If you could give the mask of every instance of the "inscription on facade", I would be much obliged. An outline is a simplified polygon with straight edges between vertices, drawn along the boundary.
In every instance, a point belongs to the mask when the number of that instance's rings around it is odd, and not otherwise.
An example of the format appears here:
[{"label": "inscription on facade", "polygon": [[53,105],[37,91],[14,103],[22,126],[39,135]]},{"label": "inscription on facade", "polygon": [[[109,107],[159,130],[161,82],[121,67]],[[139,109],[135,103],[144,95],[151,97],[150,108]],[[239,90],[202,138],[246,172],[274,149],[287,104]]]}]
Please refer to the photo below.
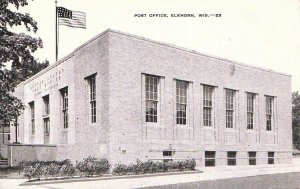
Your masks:
[{"label": "inscription on facade", "polygon": [[63,72],[64,74],[64,70],[65,69],[61,68],[51,71],[50,71],[44,75],[36,79],[35,80],[30,86],[30,90],[35,94],[33,95],[37,95],[41,93],[57,87],[62,77]]}]

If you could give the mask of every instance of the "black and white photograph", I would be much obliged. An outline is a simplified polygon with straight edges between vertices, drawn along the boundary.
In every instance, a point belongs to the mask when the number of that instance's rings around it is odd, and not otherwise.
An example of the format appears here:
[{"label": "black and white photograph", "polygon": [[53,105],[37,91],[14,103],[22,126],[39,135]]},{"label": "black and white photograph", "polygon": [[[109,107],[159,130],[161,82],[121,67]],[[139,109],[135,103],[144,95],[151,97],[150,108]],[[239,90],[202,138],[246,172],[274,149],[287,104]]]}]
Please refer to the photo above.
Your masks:
[{"label": "black and white photograph", "polygon": [[223,0],[57,0],[0,0],[0,189],[141,189],[296,189],[300,187],[300,0]]}]

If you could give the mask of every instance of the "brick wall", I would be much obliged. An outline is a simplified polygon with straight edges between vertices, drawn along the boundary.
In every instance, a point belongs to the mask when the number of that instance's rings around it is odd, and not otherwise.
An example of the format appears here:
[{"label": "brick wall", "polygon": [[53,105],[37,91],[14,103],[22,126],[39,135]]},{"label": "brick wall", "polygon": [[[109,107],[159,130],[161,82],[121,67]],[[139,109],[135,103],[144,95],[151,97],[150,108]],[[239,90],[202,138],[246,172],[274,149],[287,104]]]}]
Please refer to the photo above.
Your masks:
[{"label": "brick wall", "polygon": [[9,166],[18,166],[20,161],[51,161],[56,160],[56,146],[52,145],[35,145],[15,144],[9,144],[7,149],[8,151],[7,156],[8,154],[8,162]]},{"label": "brick wall", "polygon": [[[32,138],[30,124],[30,112],[28,107],[19,119],[19,140],[24,143],[44,144],[43,105],[42,96],[49,95],[50,102],[50,144],[57,145],[56,159],[61,160],[69,158],[73,161],[81,160],[89,155],[108,158],[113,165],[118,162],[127,163],[134,162],[137,158],[141,160],[156,159],[163,159],[162,150],[175,150],[174,159],[196,158],[198,165],[204,165],[204,151],[217,151],[217,165],[225,165],[227,151],[238,151],[238,164],[247,164],[248,151],[257,151],[257,157],[261,158],[260,163],[266,163],[266,152],[275,151],[278,158],[278,163],[290,162],[292,146],[291,115],[291,80],[290,76],[203,55],[190,51],[114,31],[105,31],[77,49],[70,55],[36,76],[20,85],[18,92],[26,105],[31,101],[35,101],[35,110],[36,134]],[[160,76],[159,124],[150,124],[145,122],[145,91],[144,84],[145,74]],[[180,126],[176,124],[176,80],[188,81],[188,126]],[[214,85],[213,102],[213,127],[203,127],[203,85]],[[225,129],[225,89],[235,89],[235,123],[233,129]],[[91,123],[90,114],[89,88],[86,77],[96,73],[96,95],[97,119],[96,123]],[[67,85],[69,93],[69,129],[63,129],[61,113],[61,98],[59,90]],[[246,92],[255,93],[254,130],[247,130],[246,120],[247,112]],[[266,131],[266,118],[265,95],[274,96],[274,111],[275,117],[272,131]]]},{"label": "brick wall", "polygon": [[[226,153],[220,151],[239,151],[241,158],[247,158],[247,150],[262,151],[257,154],[262,155],[268,151],[287,151],[287,154],[291,154],[292,147],[291,130],[291,77],[285,75],[230,62],[167,46],[123,34],[111,32],[110,37],[110,115],[110,150],[113,155],[112,161],[132,162],[137,158],[141,159],[162,158],[162,151],[171,147],[176,150],[175,157],[203,159],[205,150],[215,150],[220,158],[225,158]],[[161,106],[159,111],[164,120],[155,126],[143,123],[142,117],[144,113],[143,102],[143,86],[142,73],[161,76]],[[189,81],[189,128],[179,127],[175,121],[175,79]],[[202,84],[215,86],[214,95],[214,124],[212,128],[203,127],[202,107],[203,89]],[[225,129],[225,88],[236,90],[235,100],[236,104],[236,115],[234,129]],[[246,118],[246,92],[256,93],[255,101],[256,105],[255,116],[256,122],[253,131],[247,131]],[[275,124],[272,131],[266,131],[265,95],[275,96]],[[145,139],[144,135],[151,136]]]}]

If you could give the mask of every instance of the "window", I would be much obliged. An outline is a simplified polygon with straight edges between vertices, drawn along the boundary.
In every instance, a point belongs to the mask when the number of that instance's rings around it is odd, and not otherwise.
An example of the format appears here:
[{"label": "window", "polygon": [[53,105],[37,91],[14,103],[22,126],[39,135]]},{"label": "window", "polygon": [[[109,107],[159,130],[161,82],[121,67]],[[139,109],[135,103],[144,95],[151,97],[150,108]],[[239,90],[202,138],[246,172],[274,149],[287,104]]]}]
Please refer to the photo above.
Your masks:
[{"label": "window", "polygon": [[146,75],[145,80],[146,104],[146,122],[154,122],[154,123],[158,122],[158,100],[158,90],[159,78],[154,76],[150,76]]},{"label": "window", "polygon": [[43,97],[44,105],[44,116],[48,116],[50,113],[49,97],[49,96],[48,94],[47,96],[45,96]]},{"label": "window", "polygon": [[184,81],[176,81],[176,120],[177,124],[182,125],[186,125],[187,123],[187,91],[188,83]]},{"label": "window", "polygon": [[164,151],[163,152],[163,160],[164,162],[173,161],[173,156],[175,153],[175,151],[171,150],[166,150]]},{"label": "window", "polygon": [[215,156],[216,152],[214,151],[205,151],[205,166],[215,166]]},{"label": "window", "polygon": [[50,134],[50,123],[49,118],[45,118],[44,121],[44,130],[45,128],[44,132],[45,136],[49,136]]},{"label": "window", "polygon": [[47,144],[49,143],[50,127],[50,121],[49,117],[50,111],[49,99],[49,95],[47,95],[43,97],[44,105],[44,113],[43,117],[44,129],[44,143]]},{"label": "window", "polygon": [[96,121],[96,75],[91,75],[93,76],[89,76],[87,79],[89,86],[90,105],[90,109],[91,123],[95,123]]},{"label": "window", "polygon": [[231,90],[226,90],[226,128],[233,128],[234,122],[234,99],[235,91]]},{"label": "window", "polygon": [[62,99],[62,108],[63,122],[63,126],[64,128],[68,128],[69,117],[68,116],[68,88],[66,87],[60,90]]},{"label": "window", "polygon": [[212,114],[213,104],[212,106],[213,87],[211,86],[205,86],[204,84],[203,89],[203,125],[206,126],[212,126]]},{"label": "window", "polygon": [[275,152],[268,152],[268,164],[274,164],[274,158]]},{"label": "window", "polygon": [[251,129],[253,129],[254,117],[254,102],[255,94],[251,93],[247,93],[247,129],[253,130]]},{"label": "window", "polygon": [[256,165],[256,152],[248,152],[249,161],[249,165]]},{"label": "window", "polygon": [[235,151],[228,151],[227,154],[227,164],[230,165],[236,165],[236,156],[237,152]]},{"label": "window", "polygon": [[272,124],[273,108],[273,102],[274,98],[272,97],[266,96],[266,129],[267,131],[271,131],[272,129]]},{"label": "window", "polygon": [[34,135],[35,133],[35,121],[34,106],[34,102],[30,102],[29,104],[31,119],[30,117],[31,123],[31,134]]}]

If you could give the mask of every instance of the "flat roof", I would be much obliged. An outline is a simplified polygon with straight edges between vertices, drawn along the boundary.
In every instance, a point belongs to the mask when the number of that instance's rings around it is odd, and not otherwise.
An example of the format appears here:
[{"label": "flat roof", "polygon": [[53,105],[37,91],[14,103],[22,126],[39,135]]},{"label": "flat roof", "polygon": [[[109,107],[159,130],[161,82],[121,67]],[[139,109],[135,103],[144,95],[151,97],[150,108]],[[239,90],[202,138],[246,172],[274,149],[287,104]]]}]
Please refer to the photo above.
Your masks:
[{"label": "flat roof", "polygon": [[51,69],[62,63],[73,56],[74,56],[74,53],[78,51],[93,41],[97,39],[105,34],[109,32],[118,34],[137,39],[162,46],[163,46],[174,49],[184,52],[193,54],[204,57],[213,59],[224,62],[229,63],[240,66],[249,68],[263,71],[280,75],[285,76],[291,77],[291,75],[289,74],[284,73],[275,71],[268,69],[263,68],[242,63],[238,62],[228,59],[210,55],[202,53],[182,47],[179,47],[175,45],[157,41],[146,38],[131,34],[109,28],[104,31],[89,40],[78,47],[72,52],[68,55],[58,60],[58,61],[39,72],[33,76],[22,82],[19,85],[28,83],[46,72]]}]

